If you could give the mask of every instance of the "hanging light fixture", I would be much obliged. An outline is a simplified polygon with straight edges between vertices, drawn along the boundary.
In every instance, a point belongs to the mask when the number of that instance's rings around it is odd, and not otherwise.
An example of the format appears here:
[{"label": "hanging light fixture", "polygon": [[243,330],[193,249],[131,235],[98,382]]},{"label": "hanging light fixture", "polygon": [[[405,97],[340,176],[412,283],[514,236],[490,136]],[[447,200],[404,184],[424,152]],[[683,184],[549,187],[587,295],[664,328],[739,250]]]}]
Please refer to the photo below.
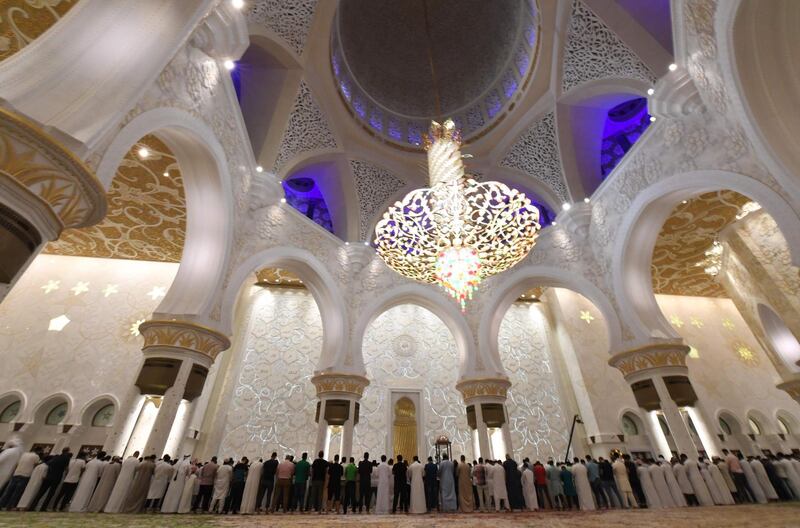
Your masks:
[{"label": "hanging light fixture", "polygon": [[523,259],[533,247],[540,227],[538,210],[524,194],[497,181],[479,182],[466,176],[460,149],[460,135],[451,119],[441,124],[434,121],[424,143],[427,152],[430,187],[414,190],[388,209],[376,226],[376,251],[390,267],[402,275],[418,281],[439,284],[461,304],[462,311],[482,279],[505,271]]}]

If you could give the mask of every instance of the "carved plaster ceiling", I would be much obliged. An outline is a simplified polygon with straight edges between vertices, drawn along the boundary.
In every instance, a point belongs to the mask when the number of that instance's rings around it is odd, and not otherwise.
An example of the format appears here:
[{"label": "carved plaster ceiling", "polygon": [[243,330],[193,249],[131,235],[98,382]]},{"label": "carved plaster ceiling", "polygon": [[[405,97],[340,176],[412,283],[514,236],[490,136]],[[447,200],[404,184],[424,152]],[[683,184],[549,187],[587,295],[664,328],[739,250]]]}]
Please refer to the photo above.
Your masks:
[{"label": "carved plaster ceiling", "polygon": [[22,0],[3,0],[0,4],[0,61],[9,57],[24,47],[47,30],[69,11],[76,4],[78,0],[50,0],[44,1]]},{"label": "carved plaster ceiling", "polygon": [[[44,252],[63,255],[173,262],[180,262],[186,230],[186,205],[181,174],[175,158],[166,145],[154,136],[149,135],[144,137],[132,147],[122,160],[107,194],[108,210],[106,217],[98,224],[87,228],[65,230],[58,240],[47,245]],[[143,158],[138,153],[141,148],[147,149],[148,155]]]},{"label": "carved plaster ceiling", "polygon": [[750,201],[747,197],[732,191],[718,191],[701,195],[678,205],[664,224],[657,240],[653,254],[651,268],[654,293],[661,294],[712,297],[728,297],[727,293],[715,279],[705,273],[702,266],[696,264],[706,258],[704,254],[724,228],[736,221],[736,216],[744,204]]}]

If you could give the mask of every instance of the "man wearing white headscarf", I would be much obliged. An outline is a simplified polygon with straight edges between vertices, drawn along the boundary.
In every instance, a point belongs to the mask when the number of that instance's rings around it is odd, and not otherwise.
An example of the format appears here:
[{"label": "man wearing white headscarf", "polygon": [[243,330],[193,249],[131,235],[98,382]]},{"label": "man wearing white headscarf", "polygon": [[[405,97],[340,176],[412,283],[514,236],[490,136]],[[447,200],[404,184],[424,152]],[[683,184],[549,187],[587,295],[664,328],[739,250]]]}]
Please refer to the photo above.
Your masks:
[{"label": "man wearing white headscarf", "polygon": [[69,512],[86,512],[93,493],[101,477],[106,464],[104,451],[100,451],[93,459],[87,462],[84,470],[81,476],[77,488],[70,503]]},{"label": "man wearing white headscarf", "polygon": [[[588,479],[588,470],[584,461],[575,457],[573,465],[571,469],[572,471],[580,509],[586,511],[595,510],[594,500],[590,483]],[[532,493],[534,504],[536,499],[532,466],[528,465],[525,473],[530,473],[530,485],[532,489]]]},{"label": "man wearing white headscarf", "polygon": [[177,513],[183,493],[185,483],[191,472],[191,464],[190,455],[185,455],[183,459],[175,466],[176,470],[174,475],[170,481],[163,502],[161,513]]},{"label": "man wearing white headscarf", "polygon": [[758,481],[768,500],[773,501],[778,499],[777,493],[769,479],[769,477],[761,461],[755,457],[751,457],[749,461],[752,469],[756,476]]},{"label": "man wearing white headscarf", "polygon": [[686,507],[687,503],[676,478],[671,465],[660,455],[658,462],[661,470],[668,485],[673,501],[677,507]]},{"label": "man wearing white headscarf", "polygon": [[139,451],[135,451],[133,455],[124,460],[121,466],[120,472],[115,483],[110,497],[103,510],[107,513],[119,513],[125,501],[134,476],[135,471],[139,463]]},{"label": "man wearing white headscarf", "polygon": [[650,459],[650,464],[648,468],[651,479],[658,495],[661,506],[665,508],[677,507],[673,500],[670,490],[660,466],[656,464],[654,460]]}]

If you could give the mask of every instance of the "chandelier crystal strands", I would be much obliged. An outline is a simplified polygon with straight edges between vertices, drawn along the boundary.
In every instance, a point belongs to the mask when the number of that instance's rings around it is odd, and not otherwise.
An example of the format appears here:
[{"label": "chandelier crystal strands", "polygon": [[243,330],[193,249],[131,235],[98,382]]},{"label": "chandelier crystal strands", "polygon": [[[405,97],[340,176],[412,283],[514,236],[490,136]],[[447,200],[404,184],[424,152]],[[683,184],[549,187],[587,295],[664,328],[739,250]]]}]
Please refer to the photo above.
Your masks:
[{"label": "chandelier crystal strands", "polygon": [[413,190],[387,210],[375,228],[375,244],[377,252],[387,265],[400,274],[417,281],[438,284],[460,303],[462,312],[478,285],[483,279],[507,270],[523,259],[533,247],[540,227],[538,210],[524,194],[497,181],[479,182],[466,176],[463,161],[467,156],[460,153],[461,137],[452,120],[448,119],[442,124],[432,121],[429,135],[425,136],[430,187]]}]

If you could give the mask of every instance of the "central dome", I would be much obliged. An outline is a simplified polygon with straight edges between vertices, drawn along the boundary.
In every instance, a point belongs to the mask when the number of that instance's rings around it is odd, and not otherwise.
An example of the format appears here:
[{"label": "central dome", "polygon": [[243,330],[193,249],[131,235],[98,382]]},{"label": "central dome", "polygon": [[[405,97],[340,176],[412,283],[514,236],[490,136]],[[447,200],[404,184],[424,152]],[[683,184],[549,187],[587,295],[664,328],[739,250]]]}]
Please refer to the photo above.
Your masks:
[{"label": "central dome", "polygon": [[[333,34],[332,65],[340,91],[351,109],[369,129],[393,140],[416,145],[431,119],[452,117],[467,137],[496,120],[517,94],[527,78],[536,49],[537,29],[535,3],[518,0],[342,0],[339,5]],[[442,112],[437,112],[436,103],[437,88],[431,75],[431,58],[436,76]],[[426,12],[431,36],[430,43],[426,33]]]}]

